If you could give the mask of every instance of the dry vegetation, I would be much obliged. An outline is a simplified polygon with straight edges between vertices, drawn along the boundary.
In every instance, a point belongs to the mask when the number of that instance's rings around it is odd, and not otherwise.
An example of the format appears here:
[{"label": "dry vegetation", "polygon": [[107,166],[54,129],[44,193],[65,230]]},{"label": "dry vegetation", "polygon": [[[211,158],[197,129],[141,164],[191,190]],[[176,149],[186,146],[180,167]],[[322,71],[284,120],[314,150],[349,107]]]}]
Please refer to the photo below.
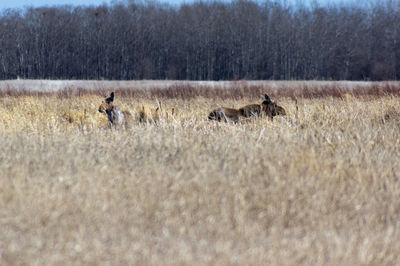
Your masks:
[{"label": "dry vegetation", "polygon": [[[335,90],[324,95],[307,88],[308,92],[268,91],[272,98],[286,108],[287,116],[270,120],[263,118],[232,124],[207,121],[208,112],[217,106],[237,107],[260,100],[254,97],[264,88],[250,88],[229,92],[207,88],[189,88],[140,92],[136,90],[116,90],[116,105],[135,114],[144,106],[148,116],[156,119],[156,123],[136,123],[127,130],[108,129],[106,116],[96,111],[105,91],[86,91],[43,93],[24,93],[2,92],[0,103],[0,265],[59,265],[63,264],[116,265],[190,265],[199,264],[230,265],[300,265],[352,265],[356,264],[395,265],[400,263],[400,101],[398,88],[375,89],[375,93],[352,93]],[[156,98],[161,102],[162,112],[154,113]],[[294,100],[295,96],[298,101],[298,112]]]}]

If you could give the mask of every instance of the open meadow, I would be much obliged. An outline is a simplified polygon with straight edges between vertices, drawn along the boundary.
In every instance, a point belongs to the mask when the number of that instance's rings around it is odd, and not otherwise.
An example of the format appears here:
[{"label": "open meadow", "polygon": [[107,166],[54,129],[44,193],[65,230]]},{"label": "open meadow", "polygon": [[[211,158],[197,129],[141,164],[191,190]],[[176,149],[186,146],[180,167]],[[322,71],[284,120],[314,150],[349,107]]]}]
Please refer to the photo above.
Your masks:
[{"label": "open meadow", "polygon": [[[111,85],[93,88],[81,86],[50,90],[30,89],[29,82],[19,90],[3,83],[0,93],[0,265],[296,265],[400,265],[400,83],[291,82],[283,83],[251,83],[239,81],[221,87],[204,83],[173,83],[168,87],[160,87],[162,82],[145,88]],[[218,106],[239,107],[251,103],[260,103],[260,96],[266,93],[286,110],[286,116],[277,116],[272,121],[265,117],[241,120],[237,124],[208,121],[208,113]],[[110,91],[115,91],[115,105],[131,112],[135,119],[128,128],[109,128],[106,115],[97,112],[103,96]],[[139,112],[144,108],[148,122],[139,122]]]}]

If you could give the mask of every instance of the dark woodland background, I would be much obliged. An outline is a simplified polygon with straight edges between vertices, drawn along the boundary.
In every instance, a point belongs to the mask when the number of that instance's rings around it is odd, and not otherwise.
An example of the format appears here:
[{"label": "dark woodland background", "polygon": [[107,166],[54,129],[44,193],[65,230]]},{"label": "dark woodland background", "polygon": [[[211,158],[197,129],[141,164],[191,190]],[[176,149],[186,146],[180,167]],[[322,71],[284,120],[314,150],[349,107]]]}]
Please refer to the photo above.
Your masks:
[{"label": "dark woodland background", "polygon": [[228,3],[215,1],[193,3],[174,6],[151,2],[142,3],[133,1],[95,7],[74,7],[68,6],[3,10],[0,14],[0,79],[24,78],[29,79],[161,79],[196,80],[280,79],[365,80],[396,80],[400,78],[400,0],[383,0],[366,6],[356,5],[341,5],[319,6],[289,5],[284,2],[270,1],[257,2],[245,0],[241,0]]}]

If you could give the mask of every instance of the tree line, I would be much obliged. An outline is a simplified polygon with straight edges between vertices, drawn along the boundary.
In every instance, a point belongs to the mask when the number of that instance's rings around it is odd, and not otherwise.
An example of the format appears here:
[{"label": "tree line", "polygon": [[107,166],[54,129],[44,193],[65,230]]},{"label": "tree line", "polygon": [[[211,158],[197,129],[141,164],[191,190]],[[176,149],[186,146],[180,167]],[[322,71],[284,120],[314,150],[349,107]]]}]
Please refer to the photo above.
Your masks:
[{"label": "tree line", "polygon": [[3,10],[0,14],[0,79],[28,78],[33,79],[167,79],[190,80],[281,79],[366,80],[400,79],[400,1],[387,0],[366,6],[341,4],[325,6],[288,5],[285,1],[270,1],[257,2],[250,0],[238,0],[233,2],[202,1],[174,6],[153,2],[129,2],[87,7],[62,6]]}]

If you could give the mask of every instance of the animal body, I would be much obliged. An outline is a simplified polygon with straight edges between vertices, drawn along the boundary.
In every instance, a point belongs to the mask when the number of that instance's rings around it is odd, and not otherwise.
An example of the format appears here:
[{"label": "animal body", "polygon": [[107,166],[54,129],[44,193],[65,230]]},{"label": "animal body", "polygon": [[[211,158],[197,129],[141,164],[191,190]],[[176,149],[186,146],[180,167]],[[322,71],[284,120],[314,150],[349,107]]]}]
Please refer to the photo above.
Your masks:
[{"label": "animal body", "polygon": [[114,104],[114,92],[111,92],[110,96],[106,96],[105,98],[99,107],[98,111],[101,113],[106,114],[108,118],[109,125],[112,126],[122,126],[126,127],[128,124],[132,119],[132,114],[128,111],[121,111],[119,107],[115,105]]},{"label": "animal body", "polygon": [[221,107],[214,110],[209,114],[208,119],[211,120],[222,121],[227,122],[230,120],[236,123],[241,117],[248,118],[258,116],[264,114],[271,118],[271,121],[275,115],[286,115],[285,109],[274,102],[272,102],[269,96],[265,93],[262,104],[253,104],[247,105],[238,109],[229,108],[225,107]]},{"label": "animal body", "polygon": [[225,107],[221,107],[219,108],[214,110],[209,114],[208,119],[211,120],[222,121],[227,122],[230,120],[234,121],[236,123],[242,115],[242,111],[237,109],[229,108]]}]

